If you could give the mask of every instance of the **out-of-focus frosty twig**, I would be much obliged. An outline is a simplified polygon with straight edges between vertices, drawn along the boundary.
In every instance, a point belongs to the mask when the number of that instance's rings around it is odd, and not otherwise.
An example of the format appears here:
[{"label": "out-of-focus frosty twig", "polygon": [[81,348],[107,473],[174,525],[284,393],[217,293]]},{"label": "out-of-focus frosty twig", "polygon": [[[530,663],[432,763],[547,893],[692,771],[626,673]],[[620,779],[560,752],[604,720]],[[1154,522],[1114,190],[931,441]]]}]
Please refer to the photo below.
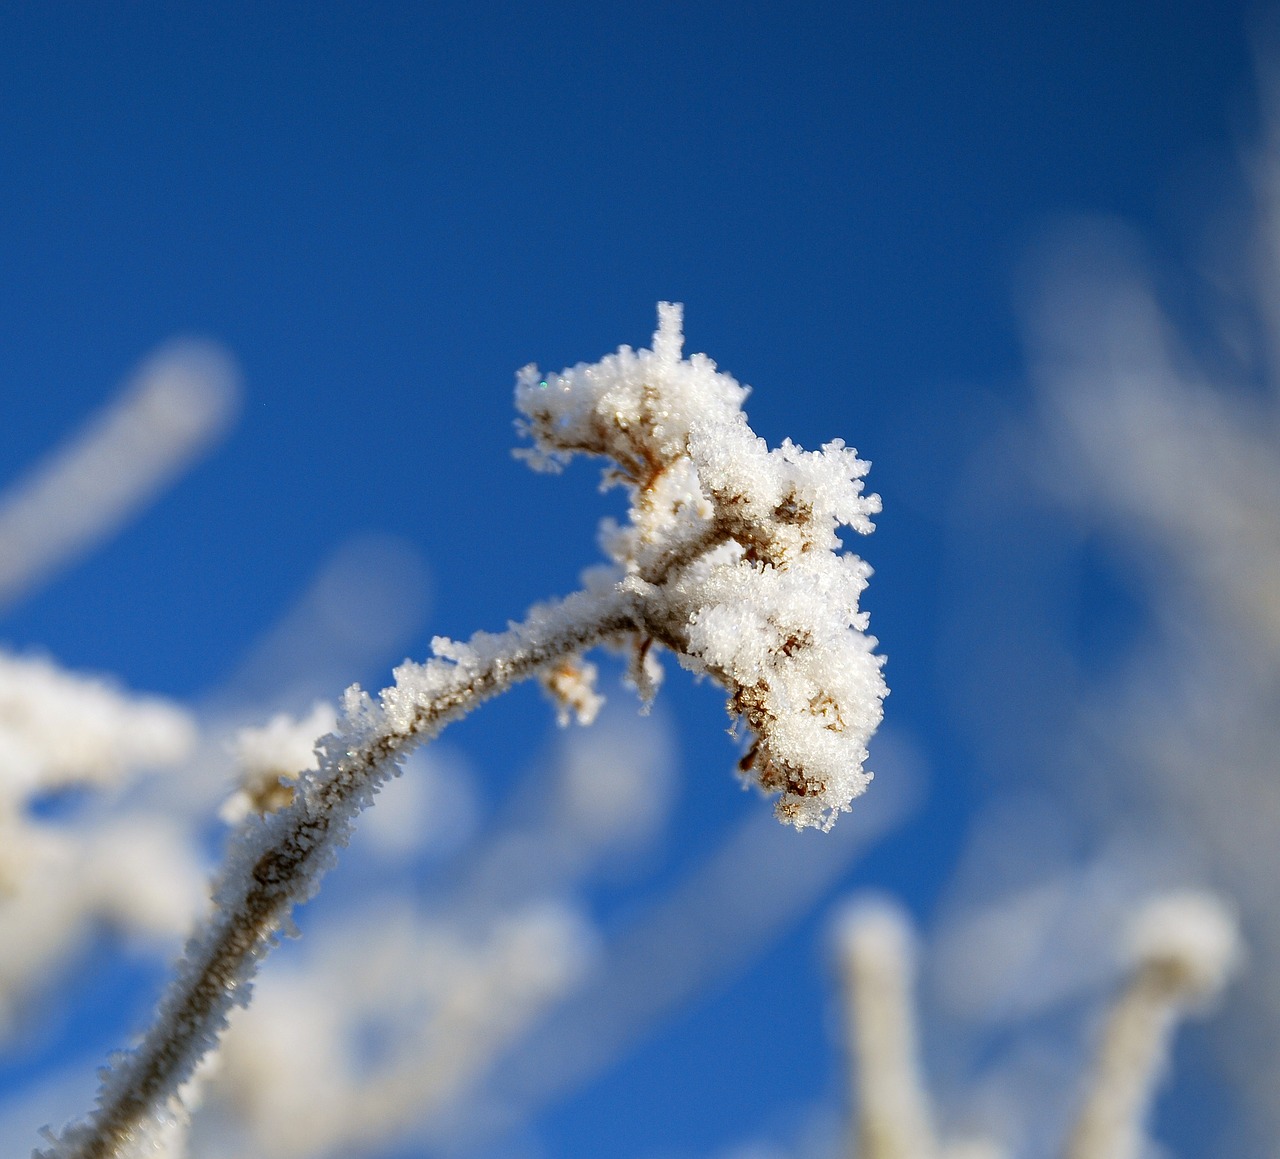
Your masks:
[{"label": "out-of-focus frosty twig", "polygon": [[1223,389],[1194,365],[1129,250],[1133,247],[1120,230],[1096,225],[1081,229],[1056,252],[1045,254],[1055,276],[1036,309],[1034,338],[1050,425],[1073,471],[1053,478],[1052,485],[1073,502],[1093,501],[1101,518],[1138,527],[1144,538],[1175,554],[1184,573],[1222,612],[1262,633],[1263,646],[1280,651],[1280,601],[1276,597],[1275,576],[1279,574],[1280,460],[1275,447],[1280,425],[1274,400]]},{"label": "out-of-focus frosty twig", "polygon": [[0,831],[6,858],[23,859],[23,878],[0,902],[0,1039],[19,1024],[21,1012],[33,993],[45,987],[86,938],[95,922],[104,922],[150,940],[158,940],[169,953],[196,913],[205,887],[205,867],[183,828],[156,814],[135,814],[85,832],[40,826]]},{"label": "out-of-focus frosty twig", "polygon": [[1072,514],[1109,534],[1115,555],[1150,618],[1150,628],[1070,726],[1077,753],[1065,792],[1074,794],[1110,830],[1170,834],[1194,851],[1208,875],[1237,899],[1250,930],[1252,968],[1224,1018],[1223,1061],[1251,1114],[1238,1116],[1242,1134],[1259,1132],[1268,1153],[1280,1147],[1280,1007],[1280,923],[1274,901],[1280,863],[1274,838],[1280,818],[1276,755],[1280,748],[1280,341],[1280,173],[1276,149],[1280,106],[1273,65],[1263,67],[1265,140],[1248,163],[1255,197],[1251,213],[1236,214],[1231,248],[1219,237],[1198,256],[1209,277],[1195,285],[1213,309],[1176,318],[1157,292],[1157,281],[1132,237],[1114,224],[1078,223],[1044,251],[1042,284],[1032,309],[1029,336],[1044,406],[1045,442],[1056,451],[1049,487]]},{"label": "out-of-focus frosty twig", "polygon": [[[1134,915],[1127,935],[1133,974],[1109,1016],[1096,1065],[1088,1076],[1087,1091],[1064,1153],[1066,1159],[1139,1159],[1145,1139],[1145,1121],[1150,1099],[1166,1065],[1172,1031],[1178,1015],[1211,1004],[1233,973],[1241,954],[1235,915],[1216,895],[1183,889],[1156,897]],[[860,902],[845,913],[836,928],[846,1020],[845,1038],[856,1083],[852,1098],[857,1110],[856,1140],[852,1152],[856,1159],[923,1159],[1002,1155],[1001,1147],[985,1139],[939,1141],[918,1063],[912,988],[915,972],[911,928],[904,912],[886,901]]]},{"label": "out-of-focus frosty twig", "polygon": [[856,1155],[860,1159],[933,1159],[940,1154],[919,1067],[914,1015],[915,960],[912,928],[899,909],[887,902],[864,902],[844,915],[836,933],[848,1039],[852,1049],[856,1088],[853,1100],[858,1109]]},{"label": "out-of-focus frosty twig", "polygon": [[665,823],[671,803],[674,757],[669,729],[660,717],[641,718],[620,708],[606,712],[594,728],[564,733],[556,755],[554,774],[544,769],[530,775],[515,793],[509,818],[495,822],[463,859],[444,894],[436,904],[462,926],[472,923],[480,916],[524,907],[535,900],[569,896],[610,857],[617,858],[647,845]]},{"label": "out-of-focus frosty twig", "polygon": [[203,714],[236,724],[263,713],[303,714],[318,700],[334,700],[356,673],[381,670],[388,660],[403,656],[403,646],[424,625],[429,585],[426,564],[420,550],[406,540],[392,535],[363,533],[345,539],[319,567],[297,599],[240,660],[225,685],[202,698],[200,707]]},{"label": "out-of-focus frosty twig", "polygon": [[1215,998],[1230,976],[1240,954],[1234,916],[1212,895],[1188,892],[1161,897],[1137,915],[1131,934],[1133,975],[1109,1015],[1085,1099],[1065,1152],[1068,1159],[1140,1159],[1149,1104],[1169,1053],[1169,1041],[1178,1015]]},{"label": "out-of-focus frosty twig", "polygon": [[1036,794],[1007,797],[987,807],[972,826],[964,854],[950,876],[947,895],[931,919],[922,1002],[934,1052],[938,1117],[1001,1138],[1017,1156],[1039,1159],[1058,1154],[1078,1105],[1077,1088],[1094,1050],[1080,1012],[1117,987],[1117,951],[1138,909],[1152,896],[1186,886],[1195,863],[1185,847],[1151,834],[1113,834],[1106,842],[1090,844],[1084,861],[1081,848],[1093,833],[1069,819],[1059,802]]},{"label": "out-of-focus frosty twig", "polygon": [[110,818],[91,827],[44,823],[30,814],[30,802],[38,795],[82,785],[120,785],[146,770],[176,766],[190,754],[198,735],[189,713],[161,699],[130,696],[102,679],[65,672],[48,659],[0,654],[0,1038],[8,1034],[27,998],[86,935],[92,919],[104,919],[148,935],[177,936],[189,922],[202,889],[202,870],[179,825],[159,815],[136,813],[129,820]]},{"label": "out-of-focus frosty twig", "polygon": [[139,768],[172,766],[188,756],[195,742],[196,728],[190,713],[158,697],[129,696],[101,678],[69,673],[40,656],[18,656],[0,651],[0,799],[12,801],[34,792],[81,784],[110,784]]},{"label": "out-of-focus frosty twig", "polygon": [[662,303],[652,351],[623,349],[598,364],[541,380],[530,367],[521,374],[516,394],[536,444],[534,464],[551,465],[577,452],[609,456],[631,494],[631,525],[610,534],[611,574],[597,577],[588,590],[534,610],[526,621],[499,635],[478,634],[466,645],[436,640],[436,658],[423,665],[405,663],[376,702],[354,686],[347,692],[339,728],[319,745],[320,769],[300,776],[290,805],[242,831],[215,896],[216,914],[195,938],[145,1040],[107,1075],[92,1119],[66,1130],[47,1156],[99,1159],[134,1152],[174,1113],[178,1090],[218,1038],[232,1003],[245,1001],[251,976],[296,904],[309,896],[354,822],[404,755],[477,704],[598,644],[631,645],[637,685],[651,684],[650,651],[657,642],[729,689],[731,713],[745,718],[755,738],[743,767],[763,789],[780,792],[779,815],[797,825],[828,825],[869,780],[860,767],[886,691],[858,601],[869,571],[855,556],[837,554],[841,524],[866,532],[879,501],[861,495],[862,463],[838,441],[811,455],[788,443],[772,453],[751,433],[740,407],[746,391],[703,356],[683,361],[680,308]]},{"label": "out-of-focus frosty twig", "polygon": [[214,442],[229,425],[239,399],[238,370],[223,349],[205,342],[179,341],[162,348],[144,363],[129,386],[75,437],[0,496],[0,610],[13,602],[55,570],[104,540]]},{"label": "out-of-focus frosty twig", "polygon": [[582,917],[560,904],[537,903],[500,918],[478,935],[419,915],[402,902],[371,906],[365,918],[324,931],[310,953],[305,971],[287,970],[265,977],[251,1009],[237,1013],[218,1058],[218,1073],[210,1091],[212,1123],[201,1122],[194,1141],[196,1154],[213,1159],[249,1153],[269,1159],[368,1152],[400,1136],[413,1125],[441,1114],[492,1060],[582,973],[594,937]]},{"label": "out-of-focus frosty twig", "polygon": [[647,907],[603,949],[579,988],[550,1014],[533,1040],[498,1068],[483,1096],[482,1108],[461,1129],[467,1142],[499,1134],[554,1099],[590,1081],[698,991],[731,975],[822,895],[870,845],[899,823],[915,804],[918,784],[913,783],[909,751],[887,759],[880,735],[877,762],[894,777],[838,828],[820,839],[798,840],[760,816],[747,818],[665,895]]}]

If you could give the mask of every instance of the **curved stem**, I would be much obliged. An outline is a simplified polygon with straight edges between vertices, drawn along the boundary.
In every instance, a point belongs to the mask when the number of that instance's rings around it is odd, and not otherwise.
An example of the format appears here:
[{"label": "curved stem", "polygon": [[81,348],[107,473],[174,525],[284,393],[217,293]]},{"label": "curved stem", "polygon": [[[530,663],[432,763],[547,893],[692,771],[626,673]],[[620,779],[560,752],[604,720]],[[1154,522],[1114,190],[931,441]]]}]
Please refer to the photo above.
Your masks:
[{"label": "curved stem", "polygon": [[541,610],[501,635],[477,634],[463,663],[439,659],[397,671],[397,683],[381,693],[377,727],[369,729],[358,720],[327,739],[320,772],[304,783],[290,806],[245,830],[224,871],[209,927],[189,941],[186,957],[160,1005],[153,1025],[136,1050],[121,1057],[104,1079],[98,1107],[86,1123],[68,1129],[46,1159],[113,1159],[147,1134],[150,1121],[162,1114],[204,1054],[216,1045],[233,1002],[245,1003],[257,964],[273,946],[295,902],[304,901],[334,858],[333,847],[347,836],[354,817],[409,750],[476,706],[562,657],[637,628],[639,618],[635,598],[620,590],[604,595],[581,593]]},{"label": "curved stem", "polygon": [[1179,978],[1171,975],[1166,963],[1147,963],[1137,971],[1110,1012],[1084,1099],[1065,1151],[1066,1159],[1135,1159],[1142,1152],[1144,1123],[1169,1046],[1183,993]]}]

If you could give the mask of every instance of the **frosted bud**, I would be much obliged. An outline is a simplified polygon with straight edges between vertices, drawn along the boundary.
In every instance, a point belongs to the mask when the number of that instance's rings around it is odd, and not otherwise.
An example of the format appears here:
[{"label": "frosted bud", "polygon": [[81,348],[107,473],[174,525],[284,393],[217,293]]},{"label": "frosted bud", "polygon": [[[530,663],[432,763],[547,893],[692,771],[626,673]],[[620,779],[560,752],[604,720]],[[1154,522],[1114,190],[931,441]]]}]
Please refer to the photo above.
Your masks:
[{"label": "frosted bud", "polygon": [[281,713],[273,717],[263,727],[246,727],[237,731],[233,743],[234,752],[241,771],[240,785],[220,808],[220,817],[229,824],[237,824],[251,813],[265,814],[277,810],[290,803],[294,794],[293,783],[303,771],[318,768],[315,747],[317,740],[337,727],[337,717],[334,706],[318,701],[306,717],[300,719]]},{"label": "frosted bud", "polygon": [[1128,936],[1128,955],[1134,966],[1158,971],[1168,987],[1190,1002],[1209,1001],[1220,992],[1240,964],[1242,948],[1236,916],[1228,904],[1214,894],[1200,890],[1184,890],[1161,896],[1148,903],[1135,917]]},{"label": "frosted bud", "polygon": [[542,674],[542,686],[556,706],[558,724],[565,728],[572,720],[583,726],[593,724],[605,699],[595,691],[595,683],[598,673],[596,666],[576,656],[568,656]]}]

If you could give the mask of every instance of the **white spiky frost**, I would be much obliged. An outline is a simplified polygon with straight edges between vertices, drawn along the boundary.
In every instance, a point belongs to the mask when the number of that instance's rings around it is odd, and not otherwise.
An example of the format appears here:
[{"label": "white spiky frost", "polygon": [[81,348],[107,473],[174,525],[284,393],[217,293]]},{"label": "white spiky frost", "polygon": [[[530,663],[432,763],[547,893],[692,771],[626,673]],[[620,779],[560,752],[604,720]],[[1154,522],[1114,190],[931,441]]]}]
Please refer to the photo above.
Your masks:
[{"label": "white spiky frost", "polygon": [[241,773],[240,784],[219,810],[220,817],[229,824],[238,824],[252,813],[265,813],[288,803],[293,797],[293,783],[301,772],[316,769],[315,745],[318,739],[332,731],[337,725],[336,710],[329,704],[321,701],[315,703],[306,717],[298,719],[283,713],[275,715],[262,727],[242,727],[234,735],[233,748]]},{"label": "white spiky frost", "polygon": [[828,827],[871,779],[863,769],[867,740],[881,719],[886,688],[859,600],[871,569],[854,555],[841,553],[840,526],[867,533],[880,499],[861,490],[867,465],[838,439],[810,453],[787,441],[773,451],[750,430],[741,406],[749,391],[702,354],[682,359],[682,310],[677,304],[662,303],[652,350],[622,349],[598,362],[543,376],[533,365],[519,373],[516,396],[534,447],[519,453],[538,469],[556,469],[576,453],[605,456],[617,465],[605,478],[626,485],[632,498],[627,526],[604,525],[601,540],[615,564],[614,583],[641,596],[645,622],[634,638],[638,677],[652,676],[651,643],[665,644],[690,669],[716,678],[729,692],[728,711],[748,725],[754,737],[740,768],[765,791],[779,792],[778,815],[799,827]]}]

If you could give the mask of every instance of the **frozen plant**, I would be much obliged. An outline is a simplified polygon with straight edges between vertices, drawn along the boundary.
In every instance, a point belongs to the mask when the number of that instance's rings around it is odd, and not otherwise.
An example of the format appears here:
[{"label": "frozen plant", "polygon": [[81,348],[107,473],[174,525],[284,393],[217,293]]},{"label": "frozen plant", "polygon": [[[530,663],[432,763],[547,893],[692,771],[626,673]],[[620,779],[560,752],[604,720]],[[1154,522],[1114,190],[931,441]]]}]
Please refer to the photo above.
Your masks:
[{"label": "frozen plant", "polygon": [[858,1120],[856,1154],[863,1159],[933,1159],[940,1155],[927,1096],[919,1076],[918,1051],[911,996],[915,973],[914,934],[902,911],[888,902],[865,903],[847,912],[836,934],[846,1023],[846,1040],[856,1061]]},{"label": "frozen plant", "polygon": [[[1096,1059],[1084,1082],[1084,1094],[1062,1153],[1066,1159],[1138,1159],[1147,1152],[1147,1120],[1153,1095],[1169,1058],[1172,1033],[1180,1016],[1212,1005],[1237,969],[1242,954],[1236,914],[1224,901],[1207,891],[1184,889],[1155,896],[1133,915],[1127,933],[1124,958],[1129,977],[1108,1014]],[[849,910],[837,929],[837,949],[845,1009],[845,1040],[855,1082],[854,1098],[858,1112],[854,1153],[858,1159],[959,1159],[963,1156],[1002,1156],[1003,1148],[988,1139],[939,1141],[919,1064],[911,992],[915,972],[914,935],[907,916],[889,902],[863,903]]]},{"label": "frozen plant", "polygon": [[520,373],[515,397],[535,446],[523,454],[535,467],[554,470],[578,452],[605,457],[615,464],[607,478],[626,485],[632,498],[626,527],[605,524],[601,539],[615,566],[590,578],[587,596],[608,637],[633,647],[632,677],[644,699],[652,696],[657,677],[650,647],[660,642],[696,673],[711,675],[727,689],[731,717],[744,719],[754,738],[740,768],[764,790],[779,793],[778,815],[798,827],[829,826],[870,780],[862,769],[866,742],[880,719],[885,686],[858,601],[870,570],[859,557],[839,552],[841,525],[867,534],[880,499],[861,494],[866,465],[839,439],[809,453],[788,441],[773,451],[749,429],[741,407],[748,391],[701,354],[682,361],[681,307],[662,302],[652,351],[621,350],[599,362],[544,377],[531,365]]},{"label": "frozen plant", "polygon": [[1212,894],[1184,890],[1155,899],[1136,915],[1128,937],[1132,976],[1109,1014],[1083,1105],[1065,1153],[1068,1159],[1138,1159],[1143,1154],[1145,1118],[1169,1051],[1169,1041],[1178,1016],[1215,1000],[1238,965],[1240,948],[1235,916]]},{"label": "frozen plant", "polygon": [[289,922],[292,906],[310,896],[355,820],[407,753],[482,701],[535,676],[572,711],[590,713],[583,652],[602,644],[630,650],[632,679],[646,701],[657,685],[656,645],[725,686],[731,718],[743,721],[752,736],[741,772],[766,792],[777,793],[779,817],[797,827],[828,827],[870,780],[861,767],[887,691],[858,601],[870,568],[841,549],[840,526],[868,533],[879,499],[861,493],[866,465],[838,440],[809,453],[788,442],[772,451],[750,431],[741,407],[748,391],[702,355],[682,359],[681,307],[663,302],[652,350],[622,349],[599,362],[543,377],[531,366],[518,377],[516,401],[534,446],[525,453],[534,466],[553,468],[578,452],[611,459],[610,478],[626,486],[631,499],[628,524],[606,526],[602,538],[613,565],[590,574],[585,590],[535,609],[500,634],[477,633],[467,644],[437,638],[426,664],[405,662],[376,701],[354,685],[347,691],[337,728],[317,744],[318,768],[301,772],[288,805],[242,825],[215,892],[213,917],[194,937],[144,1041],[107,1072],[94,1114],[55,1140],[47,1159],[118,1156],[143,1152],[183,1112],[179,1090],[218,1039],[232,1004],[245,1001],[258,962]]}]

